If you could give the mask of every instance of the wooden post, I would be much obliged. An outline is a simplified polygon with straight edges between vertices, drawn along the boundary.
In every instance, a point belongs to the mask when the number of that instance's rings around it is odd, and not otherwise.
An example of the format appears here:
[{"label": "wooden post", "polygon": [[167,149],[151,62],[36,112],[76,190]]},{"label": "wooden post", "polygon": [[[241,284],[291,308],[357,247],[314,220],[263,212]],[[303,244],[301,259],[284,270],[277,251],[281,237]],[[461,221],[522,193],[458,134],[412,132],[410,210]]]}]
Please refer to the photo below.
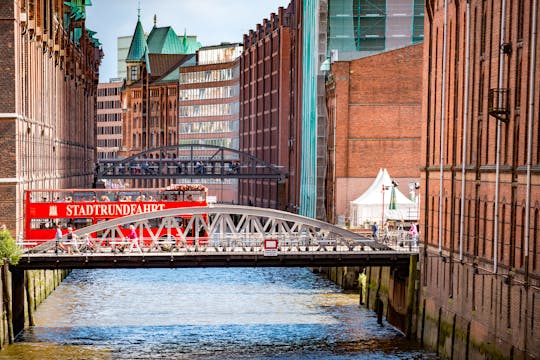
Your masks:
[{"label": "wooden post", "polygon": [[26,272],[25,281],[26,295],[28,315],[29,326],[35,326],[34,317],[35,304],[34,297],[33,284],[33,280],[31,280],[32,275],[32,271],[28,271]]},{"label": "wooden post", "polygon": [[3,307],[6,315],[7,327],[8,332],[7,339],[10,344],[14,342],[14,335],[13,328],[12,315],[11,286],[11,282],[9,276],[9,265],[6,263],[4,263],[1,268],[2,276],[3,303]]}]

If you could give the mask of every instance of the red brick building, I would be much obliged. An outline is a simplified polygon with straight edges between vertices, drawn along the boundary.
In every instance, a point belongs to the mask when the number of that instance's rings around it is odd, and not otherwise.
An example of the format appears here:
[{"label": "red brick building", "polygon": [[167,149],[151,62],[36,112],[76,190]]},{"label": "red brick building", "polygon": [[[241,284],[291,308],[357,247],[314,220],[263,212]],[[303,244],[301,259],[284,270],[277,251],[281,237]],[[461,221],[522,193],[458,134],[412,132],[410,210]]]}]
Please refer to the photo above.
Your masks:
[{"label": "red brick building", "polygon": [[95,133],[95,100],[99,67],[102,55],[99,42],[92,37],[93,33],[86,29],[84,17],[85,11],[85,6],[56,0],[17,1],[5,0],[0,2],[0,67],[2,71],[0,78],[0,176],[0,223],[6,224],[11,232],[18,234],[22,232],[24,211],[23,197],[25,189],[91,187],[96,154]]},{"label": "red brick building", "polygon": [[437,348],[439,353],[448,358],[534,358],[540,354],[540,200],[540,141],[539,120],[540,66],[537,27],[539,13],[537,1],[487,1],[473,0],[468,2],[427,1],[425,35],[422,146],[422,185],[423,193],[421,228],[424,250],[421,255],[422,272],[418,336],[425,344]]},{"label": "red brick building", "polygon": [[301,1],[293,0],[286,9],[280,7],[277,14],[273,14],[255,29],[244,35],[244,50],[241,58],[240,85],[240,150],[267,162],[281,167],[282,171],[289,175],[285,181],[257,179],[240,179],[239,200],[242,204],[281,209],[297,213],[299,205],[301,126],[301,72],[302,66],[301,47]]},{"label": "red brick building", "polygon": [[[145,35],[139,18],[138,19],[127,58],[126,57],[127,73],[126,86],[122,93],[123,125],[123,149],[119,154],[124,158],[147,150],[175,144],[178,140],[178,91],[179,67],[185,61],[193,57],[193,54],[187,54],[188,44],[181,41],[171,27],[159,27],[155,25],[147,38]],[[169,180],[132,180],[132,186],[139,187],[161,187],[167,185]],[[158,153],[147,155],[153,158]]]},{"label": "red brick building", "polygon": [[328,138],[327,208],[327,220],[336,224],[339,216],[342,220],[350,216],[350,202],[358,197],[369,187],[381,168],[386,168],[393,179],[397,181],[401,191],[408,194],[408,183],[419,181],[421,159],[419,155],[421,127],[423,44],[418,44],[350,61],[338,61],[333,63],[327,80]]}]

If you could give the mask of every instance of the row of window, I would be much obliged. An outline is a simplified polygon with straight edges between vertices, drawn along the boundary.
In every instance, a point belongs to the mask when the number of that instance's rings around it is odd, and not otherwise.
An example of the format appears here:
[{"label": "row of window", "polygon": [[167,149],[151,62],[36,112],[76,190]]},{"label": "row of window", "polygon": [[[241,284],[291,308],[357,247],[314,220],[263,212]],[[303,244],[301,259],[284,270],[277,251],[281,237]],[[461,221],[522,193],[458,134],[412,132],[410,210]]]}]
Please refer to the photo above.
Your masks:
[{"label": "row of window", "polygon": [[121,139],[105,139],[103,140],[97,140],[97,146],[100,147],[120,147],[121,145]]},{"label": "row of window", "polygon": [[99,97],[114,96],[118,96],[120,93],[120,89],[119,87],[117,88],[98,88],[97,92],[97,96]]},{"label": "row of window", "polygon": [[201,71],[185,73],[180,73],[180,77],[179,81],[181,85],[186,84],[200,83],[209,82],[226,81],[239,78],[239,67],[235,66],[234,68],[211,70]]},{"label": "row of window", "polygon": [[115,113],[111,114],[98,114],[96,117],[98,122],[118,122],[122,121],[121,114],[122,113]]},{"label": "row of window", "polygon": [[239,112],[239,106],[238,102],[232,102],[234,103],[218,104],[192,105],[188,106],[179,106],[179,118],[185,117],[217,116],[224,116],[238,114]]},{"label": "row of window", "polygon": [[109,135],[122,134],[122,126],[107,126],[105,127],[97,127],[97,134],[100,135]]},{"label": "row of window", "polygon": [[179,133],[183,134],[200,133],[220,133],[239,132],[239,120],[234,120],[230,121],[207,121],[201,122],[179,123]]},{"label": "row of window", "polygon": [[98,101],[97,104],[97,109],[119,109],[121,108],[121,104],[119,100],[117,101]]},{"label": "row of window", "polygon": [[205,88],[189,89],[180,90],[179,97],[181,101],[198,100],[220,99],[225,98],[231,98],[235,97],[239,95],[239,84],[234,86],[230,86],[214,87]]}]

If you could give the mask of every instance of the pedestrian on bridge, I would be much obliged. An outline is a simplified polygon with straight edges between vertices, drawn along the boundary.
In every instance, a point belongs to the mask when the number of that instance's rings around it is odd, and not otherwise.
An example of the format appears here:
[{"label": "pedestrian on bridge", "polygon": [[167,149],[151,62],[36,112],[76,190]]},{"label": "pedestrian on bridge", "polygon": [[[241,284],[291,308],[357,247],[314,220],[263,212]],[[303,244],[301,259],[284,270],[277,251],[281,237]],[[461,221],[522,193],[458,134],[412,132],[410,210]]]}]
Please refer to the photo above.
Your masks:
[{"label": "pedestrian on bridge", "polygon": [[140,252],[142,253],[141,246],[140,248],[139,241],[134,225],[130,225],[130,232],[128,235],[128,237],[130,241],[130,245],[129,252],[130,252],[135,248]]},{"label": "pedestrian on bridge", "polygon": [[379,238],[378,237],[378,229],[377,222],[375,221],[372,226],[372,237],[375,239]]}]

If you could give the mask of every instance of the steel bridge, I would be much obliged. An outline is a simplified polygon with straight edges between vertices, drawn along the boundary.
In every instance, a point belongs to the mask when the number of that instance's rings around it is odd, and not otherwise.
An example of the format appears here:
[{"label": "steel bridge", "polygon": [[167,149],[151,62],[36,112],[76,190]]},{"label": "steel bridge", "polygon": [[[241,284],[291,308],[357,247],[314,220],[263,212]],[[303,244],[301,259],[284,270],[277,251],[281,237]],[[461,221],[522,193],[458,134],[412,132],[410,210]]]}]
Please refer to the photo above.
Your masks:
[{"label": "steel bridge", "polygon": [[[387,266],[408,267],[410,255],[418,253],[416,245],[406,239],[390,244],[323,222],[283,211],[243,206],[215,205],[208,207],[178,208],[134,215],[107,221],[76,230],[75,239],[67,241],[66,234],[59,243],[71,252],[58,252],[56,241],[51,240],[32,248],[27,247],[16,269],[93,268],[236,267],[318,267],[341,266]],[[121,230],[133,224],[139,236],[135,239],[126,239]]]},{"label": "steel bridge", "polygon": [[233,149],[219,146],[200,144],[179,144],[150,149],[123,159],[98,160],[95,173],[96,180],[129,179],[163,179],[196,178],[260,178],[281,180],[287,177],[280,167],[257,158],[247,153]]}]

